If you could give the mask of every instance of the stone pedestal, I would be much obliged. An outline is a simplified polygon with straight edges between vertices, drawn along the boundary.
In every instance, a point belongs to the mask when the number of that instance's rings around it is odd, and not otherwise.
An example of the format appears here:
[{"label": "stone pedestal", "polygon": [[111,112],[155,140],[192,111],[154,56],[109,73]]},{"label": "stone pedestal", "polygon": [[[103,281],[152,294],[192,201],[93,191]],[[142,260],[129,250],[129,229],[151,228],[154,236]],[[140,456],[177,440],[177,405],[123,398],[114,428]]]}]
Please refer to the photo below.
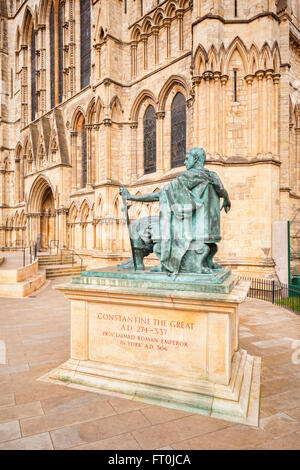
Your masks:
[{"label": "stone pedestal", "polygon": [[[210,289],[194,280],[194,288],[188,291],[183,288],[185,282],[171,279],[161,280],[161,289],[151,287],[151,281],[140,279],[138,287],[134,285],[134,275],[126,279],[112,275],[89,275],[73,278],[73,283],[57,286],[71,302],[71,359],[41,379],[103,393],[108,392],[129,398],[253,425],[258,425],[260,377],[260,359],[249,355],[238,347],[238,305],[245,300],[249,287],[249,281],[240,281],[232,274],[220,284],[211,284]],[[165,282],[177,284],[178,290],[170,290]]]}]

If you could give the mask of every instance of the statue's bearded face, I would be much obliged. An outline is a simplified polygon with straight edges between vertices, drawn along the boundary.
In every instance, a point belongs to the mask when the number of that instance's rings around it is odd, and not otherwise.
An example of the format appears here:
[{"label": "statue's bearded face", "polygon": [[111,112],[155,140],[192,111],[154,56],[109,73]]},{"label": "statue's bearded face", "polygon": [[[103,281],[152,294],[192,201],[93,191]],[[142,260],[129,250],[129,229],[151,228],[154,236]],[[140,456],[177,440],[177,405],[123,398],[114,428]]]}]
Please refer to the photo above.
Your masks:
[{"label": "statue's bearded face", "polygon": [[196,156],[195,156],[189,152],[186,153],[186,158],[184,163],[187,169],[189,169],[193,168],[196,162]]},{"label": "statue's bearded face", "polygon": [[188,171],[189,170],[194,166],[196,162],[196,159],[194,155],[193,155],[189,152],[187,152],[184,163]]}]

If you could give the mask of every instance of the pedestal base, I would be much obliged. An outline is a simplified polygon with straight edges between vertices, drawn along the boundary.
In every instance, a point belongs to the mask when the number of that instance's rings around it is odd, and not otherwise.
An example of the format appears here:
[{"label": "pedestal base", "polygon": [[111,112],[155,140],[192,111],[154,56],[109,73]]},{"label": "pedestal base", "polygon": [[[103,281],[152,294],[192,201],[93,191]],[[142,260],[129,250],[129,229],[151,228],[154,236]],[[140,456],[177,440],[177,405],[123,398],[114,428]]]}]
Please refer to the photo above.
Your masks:
[{"label": "pedestal base", "polygon": [[169,376],[144,372],[132,368],[120,367],[92,361],[69,360],[39,379],[46,382],[59,384],[88,391],[120,397],[195,413],[258,427],[260,384],[261,358],[249,356],[244,350],[240,350],[234,354],[232,369],[232,376],[229,385],[214,384],[204,380],[199,380],[194,382]]},{"label": "pedestal base", "polygon": [[207,293],[197,280],[181,280],[180,290],[171,290],[172,281],[161,279],[168,284],[159,289],[146,279],[140,279],[138,287],[131,273],[129,279],[113,275],[104,273],[105,285],[98,284],[98,276],[77,278],[75,283],[57,286],[71,301],[71,359],[41,379],[101,393],[111,393],[133,399],[221,418],[245,424],[258,425],[260,377],[260,359],[247,355],[246,351],[240,350],[238,343],[238,305],[246,299],[250,283],[231,275],[223,283],[231,292],[216,292],[216,284],[211,284]]}]

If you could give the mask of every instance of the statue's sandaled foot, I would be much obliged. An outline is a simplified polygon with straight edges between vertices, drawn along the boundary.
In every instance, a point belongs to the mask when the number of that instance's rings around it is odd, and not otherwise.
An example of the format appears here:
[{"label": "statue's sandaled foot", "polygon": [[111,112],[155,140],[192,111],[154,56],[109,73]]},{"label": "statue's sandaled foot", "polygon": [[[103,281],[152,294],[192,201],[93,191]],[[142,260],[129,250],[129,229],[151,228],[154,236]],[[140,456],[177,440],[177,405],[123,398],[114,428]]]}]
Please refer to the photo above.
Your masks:
[{"label": "statue's sandaled foot", "polygon": [[204,274],[212,274],[213,272],[214,271],[210,268],[206,267],[202,267],[201,273]]},{"label": "statue's sandaled foot", "polygon": [[222,266],[216,263],[213,263],[208,266],[213,270],[223,270]]},{"label": "statue's sandaled foot", "polygon": [[[134,264],[133,259],[132,257],[127,260],[119,264],[118,263],[118,268],[126,270],[134,270]],[[144,264],[140,260],[136,260],[136,269],[139,270],[144,270],[145,268]]]}]

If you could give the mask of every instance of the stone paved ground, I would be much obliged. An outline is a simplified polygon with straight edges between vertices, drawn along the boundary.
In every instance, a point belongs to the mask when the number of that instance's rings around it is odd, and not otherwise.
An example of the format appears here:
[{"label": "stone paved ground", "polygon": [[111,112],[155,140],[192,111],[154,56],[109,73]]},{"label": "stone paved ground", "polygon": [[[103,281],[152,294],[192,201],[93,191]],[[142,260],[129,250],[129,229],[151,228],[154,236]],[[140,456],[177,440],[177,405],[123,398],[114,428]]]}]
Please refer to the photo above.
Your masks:
[{"label": "stone paved ground", "polygon": [[[35,380],[69,358],[69,304],[62,294],[52,289],[53,285],[62,283],[61,279],[52,282],[35,297],[21,300],[0,298],[0,340],[5,341],[7,352],[7,364],[0,366],[0,449],[172,449],[300,449],[300,348],[297,356],[297,350],[292,348],[294,340],[300,340],[300,317],[267,303],[250,299],[243,304],[241,314],[241,346],[250,353],[263,357],[261,415],[259,429],[189,413],[150,405],[100,394],[92,393],[41,382]],[[299,364],[293,364],[292,353],[296,360]]]}]

